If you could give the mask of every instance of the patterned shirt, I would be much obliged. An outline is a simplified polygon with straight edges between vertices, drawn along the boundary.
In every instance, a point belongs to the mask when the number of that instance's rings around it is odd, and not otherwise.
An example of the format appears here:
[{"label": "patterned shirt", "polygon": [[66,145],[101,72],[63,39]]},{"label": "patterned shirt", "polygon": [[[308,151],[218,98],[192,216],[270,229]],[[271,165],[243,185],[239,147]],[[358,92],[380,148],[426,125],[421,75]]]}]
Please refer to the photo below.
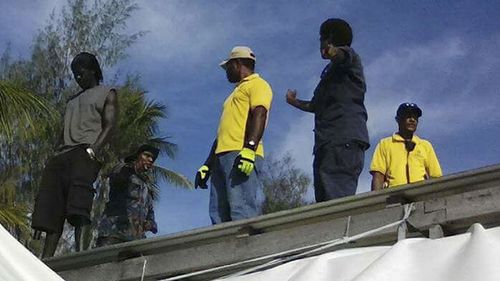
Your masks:
[{"label": "patterned shirt", "polygon": [[106,205],[103,215],[98,228],[98,237],[111,237],[119,239],[123,241],[130,241],[145,238],[145,234],[148,230],[156,234],[157,228],[154,216],[151,181],[147,175],[138,175],[130,164],[120,164],[110,176],[109,180],[110,184],[109,201]]}]

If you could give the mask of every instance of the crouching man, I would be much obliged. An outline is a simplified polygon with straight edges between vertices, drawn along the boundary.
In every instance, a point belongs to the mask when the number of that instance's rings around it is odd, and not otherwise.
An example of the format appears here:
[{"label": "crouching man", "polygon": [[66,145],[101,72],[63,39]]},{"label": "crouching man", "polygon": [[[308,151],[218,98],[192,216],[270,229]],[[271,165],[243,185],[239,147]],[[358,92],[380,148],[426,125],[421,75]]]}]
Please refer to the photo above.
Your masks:
[{"label": "crouching man", "polygon": [[110,176],[109,181],[110,186],[109,199],[105,207],[104,213],[98,227],[98,235],[96,246],[98,247],[136,240],[146,238],[145,232],[150,231],[157,234],[157,226],[155,220],[153,206],[152,181],[151,170],[159,152],[158,148],[148,145],[142,145],[135,153],[125,158],[125,163],[117,166]]}]

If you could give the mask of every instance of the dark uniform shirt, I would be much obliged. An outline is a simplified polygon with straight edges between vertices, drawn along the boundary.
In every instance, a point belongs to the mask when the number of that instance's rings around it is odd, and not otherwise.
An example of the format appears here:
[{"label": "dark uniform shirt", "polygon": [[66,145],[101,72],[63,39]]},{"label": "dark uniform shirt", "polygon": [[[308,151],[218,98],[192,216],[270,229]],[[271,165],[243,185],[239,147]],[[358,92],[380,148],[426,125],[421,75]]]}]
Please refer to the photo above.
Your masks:
[{"label": "dark uniform shirt", "polygon": [[341,63],[332,62],[327,65],[321,76],[321,80],[315,90],[311,103],[313,107],[315,115],[315,143],[314,152],[327,143],[340,144],[346,143],[354,141],[360,143],[367,149],[369,146],[369,139],[366,125],[367,119],[367,112],[364,105],[364,95],[366,90],[366,86],[361,61],[357,53],[351,47],[338,47],[345,52],[345,61]]},{"label": "dark uniform shirt", "polygon": [[103,216],[99,224],[98,233],[98,237],[113,237],[124,241],[128,241],[145,238],[145,232],[150,231],[156,233],[157,228],[154,216],[153,203],[150,181],[146,176],[136,174],[133,167],[126,164],[118,167],[110,176],[110,184],[109,201],[106,205]]}]

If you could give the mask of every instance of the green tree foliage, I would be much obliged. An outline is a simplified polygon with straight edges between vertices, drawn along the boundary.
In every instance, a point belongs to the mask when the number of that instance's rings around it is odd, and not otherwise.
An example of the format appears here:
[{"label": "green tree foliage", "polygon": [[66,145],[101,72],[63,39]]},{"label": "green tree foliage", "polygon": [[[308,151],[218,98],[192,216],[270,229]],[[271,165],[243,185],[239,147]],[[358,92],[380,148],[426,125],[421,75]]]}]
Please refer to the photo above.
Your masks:
[{"label": "green tree foliage", "polygon": [[18,156],[20,152],[11,149],[15,147],[14,143],[34,137],[36,132],[35,120],[39,120],[44,118],[51,119],[55,116],[55,111],[42,99],[30,93],[15,83],[10,81],[0,80],[0,223],[21,238],[27,238],[27,233],[29,233],[28,208],[28,204],[22,201],[16,200],[16,186],[18,178],[22,177],[22,172]]},{"label": "green tree foliage", "polygon": [[87,4],[91,1],[79,0],[68,0],[67,5],[62,8],[59,14],[52,13],[49,23],[36,37],[34,41],[33,51],[29,65],[33,72],[31,79],[37,89],[37,93],[43,93],[58,102],[64,102],[64,98],[74,93],[77,87],[72,78],[70,63],[76,54],[86,51],[97,55],[102,68],[112,67],[126,56],[126,49],[138,40],[145,32],[138,32],[131,34],[125,33],[126,23],[130,16],[138,7],[133,0],[97,0],[91,5]]},{"label": "green tree foliage", "polygon": [[[173,159],[177,151],[177,145],[169,141],[169,137],[165,137],[159,136],[159,120],[168,118],[168,113],[167,106],[159,102],[146,100],[146,93],[139,85],[137,76],[128,78],[124,86],[120,91],[119,107],[120,109],[117,133],[115,134],[110,146],[113,155],[120,155],[124,156],[134,150],[141,144],[146,143],[158,147],[161,153]],[[162,180],[175,185],[185,187],[192,187],[192,183],[185,177],[166,168],[155,165],[154,174],[155,182]]]},{"label": "green tree foliage", "polygon": [[308,188],[311,182],[311,180],[309,176],[301,170],[295,167],[293,159],[290,154],[286,153],[282,158],[277,159],[273,156],[267,157],[264,162],[264,166],[261,170],[263,179],[265,200],[262,208],[264,214],[285,210],[302,206],[307,204],[305,197]]},{"label": "green tree foliage", "polygon": [[59,113],[54,120],[37,119],[36,137],[26,141],[15,143],[13,150],[19,152],[18,159],[22,163],[24,175],[20,184],[20,193],[27,200],[33,201],[43,168],[48,158],[60,144],[62,125],[62,118],[67,98],[77,92],[79,88],[72,78],[72,74],[69,66],[73,57],[81,51],[93,52],[97,55],[105,73],[105,68],[114,66],[117,62],[125,57],[126,48],[138,40],[145,32],[139,32],[132,34],[125,34],[126,22],[137,7],[133,0],[97,0],[90,4],[84,0],[68,0],[66,5],[62,7],[59,13],[53,12],[47,24],[36,36],[32,44],[32,53],[29,59],[12,60],[10,56],[10,47],[6,50],[0,60],[0,78],[15,82],[35,95],[48,101]]},{"label": "green tree foliage", "polygon": [[32,94],[15,83],[10,81],[0,80],[0,134],[5,142],[12,142],[13,138],[16,133],[23,137],[27,137],[31,133],[33,133],[35,125],[34,117],[38,115],[44,115],[48,117],[53,117],[54,111],[43,99]]},{"label": "green tree foliage", "polygon": [[[138,7],[133,0],[96,0],[91,2],[83,0],[70,0],[57,12],[53,12],[47,24],[36,36],[32,44],[32,52],[29,58],[12,60],[9,46],[0,59],[0,78],[35,95],[28,105],[33,106],[47,104],[48,108],[56,108],[59,114],[52,114],[50,118],[39,118],[42,114],[35,115],[37,123],[30,137],[22,136],[24,127],[28,126],[30,119],[1,100],[0,109],[9,108],[4,124],[0,118],[0,126],[6,130],[10,127],[22,128],[12,132],[11,141],[0,137],[0,160],[15,168],[6,177],[15,190],[15,204],[31,210],[45,163],[60,144],[63,123],[62,118],[67,98],[80,90],[72,77],[70,63],[74,56],[80,52],[85,51],[97,54],[106,80],[107,70],[126,57],[126,49],[140,38],[145,32],[141,31],[130,34],[125,31],[126,24],[131,15]],[[125,86],[117,88],[120,111],[118,122],[118,132],[100,156],[104,161],[105,165],[96,183],[99,192],[105,191],[106,175],[132,148],[144,143],[158,145],[162,154],[171,158],[175,156],[176,146],[165,137],[159,136],[158,123],[161,119],[168,117],[165,104],[147,100],[145,91],[140,87],[139,78],[126,78]],[[191,183],[185,177],[165,168],[157,167],[155,171],[155,183],[163,180],[181,187],[190,187]],[[3,91],[17,94],[10,103],[17,103],[24,92],[13,91],[11,85]],[[24,118],[28,121],[21,126],[9,119],[15,113],[19,122]],[[104,201],[97,201],[96,214],[103,205]],[[91,242],[93,230],[89,229],[87,240]],[[26,216],[26,211],[22,208],[22,213]],[[12,221],[12,217],[3,217]],[[120,77],[112,77],[116,81]],[[0,98],[4,96],[2,92]]]},{"label": "green tree foliage", "polygon": [[28,233],[28,217],[26,216],[27,210],[26,204],[20,202],[16,202],[15,190],[16,191],[15,185],[16,183],[15,176],[17,174],[14,168],[10,168],[2,167],[0,174],[0,224],[1,224],[11,230],[19,230],[24,233]]}]

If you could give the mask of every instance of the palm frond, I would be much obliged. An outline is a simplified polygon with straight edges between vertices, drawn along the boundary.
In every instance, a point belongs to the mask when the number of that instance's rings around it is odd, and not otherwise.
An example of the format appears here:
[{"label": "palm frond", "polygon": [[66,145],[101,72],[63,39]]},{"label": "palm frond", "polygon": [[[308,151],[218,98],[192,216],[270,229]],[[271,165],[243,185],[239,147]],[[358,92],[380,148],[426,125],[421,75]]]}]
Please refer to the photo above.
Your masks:
[{"label": "palm frond", "polygon": [[29,231],[27,214],[28,210],[25,204],[16,202],[16,195],[17,179],[19,171],[17,167],[6,165],[2,165],[0,172],[0,223],[10,228],[17,228],[24,232]]},{"label": "palm frond", "polygon": [[20,228],[24,232],[29,232],[29,224],[27,215],[27,209],[23,206],[19,206],[3,204],[0,204],[0,224],[5,226],[14,228],[16,227]]},{"label": "palm frond", "polygon": [[172,143],[168,141],[167,142],[168,137],[155,137],[157,138],[152,138],[147,141],[147,143],[159,148],[161,152],[166,154],[169,158],[174,159],[177,151],[177,144]]},{"label": "palm frond", "polygon": [[[0,81],[0,132],[9,140],[11,140],[17,128],[21,128],[28,127],[33,128],[35,124],[34,117],[38,114],[47,117],[54,117],[56,113],[44,100],[32,94],[13,83],[8,81]],[[27,133],[30,130],[26,130]]]},{"label": "palm frond", "polygon": [[179,187],[188,188],[193,188],[193,183],[188,179],[184,176],[178,173],[166,168],[159,166],[155,165],[153,171],[153,176],[158,179],[161,179],[171,184],[175,185]]},{"label": "palm frond", "polygon": [[141,106],[140,110],[133,121],[132,124],[136,126],[142,126],[147,125],[151,126],[153,124],[158,120],[165,117],[166,106],[156,102],[152,101],[146,103]]}]

